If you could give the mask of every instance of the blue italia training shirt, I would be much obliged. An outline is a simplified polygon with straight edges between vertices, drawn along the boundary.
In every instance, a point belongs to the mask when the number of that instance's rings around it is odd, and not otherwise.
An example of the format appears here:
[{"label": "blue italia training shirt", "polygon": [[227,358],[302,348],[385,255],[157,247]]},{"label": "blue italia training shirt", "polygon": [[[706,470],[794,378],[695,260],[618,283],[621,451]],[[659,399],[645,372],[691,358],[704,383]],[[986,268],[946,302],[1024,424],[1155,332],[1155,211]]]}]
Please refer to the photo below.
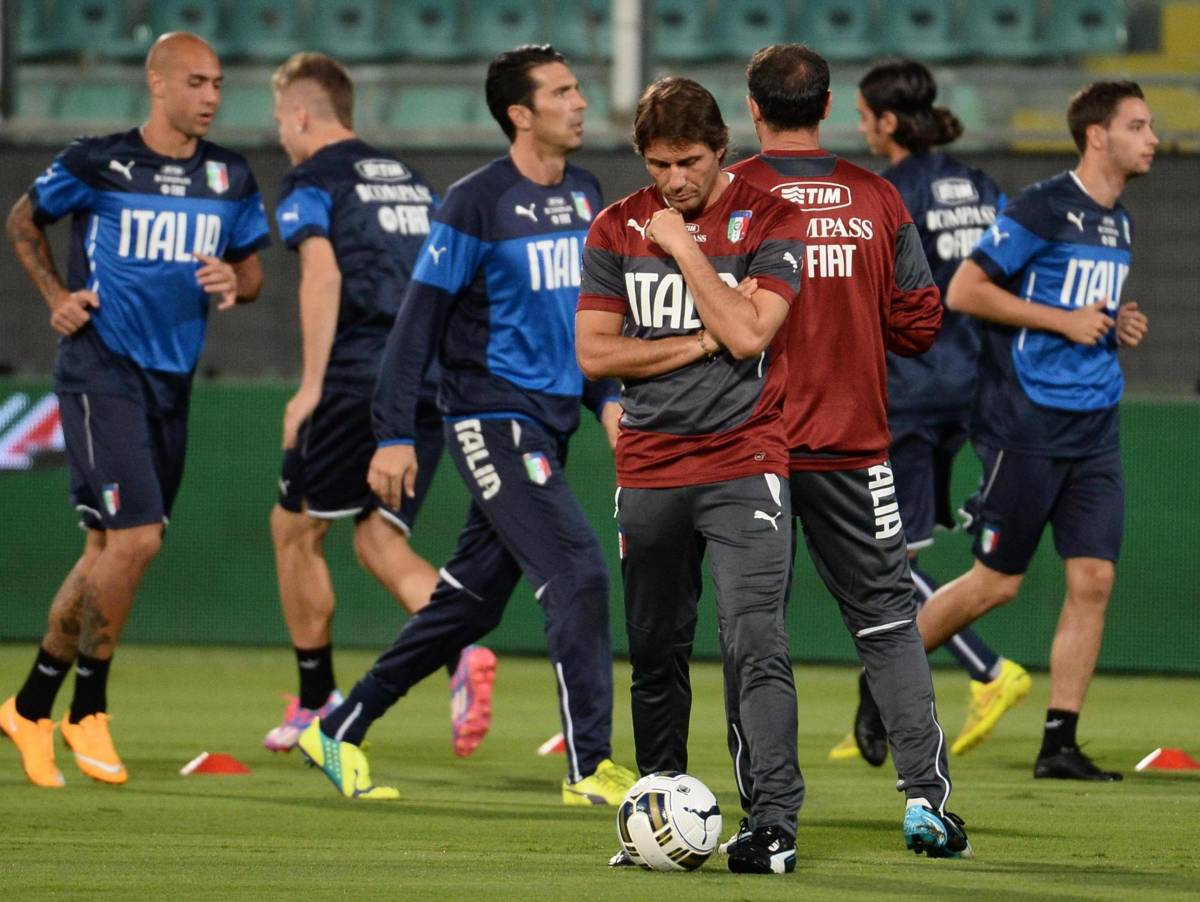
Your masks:
[{"label": "blue italia training shirt", "polygon": [[162,156],[147,148],[138,129],[108,136],[78,139],[61,152],[29,190],[36,224],[44,226],[70,213],[72,220],[68,289],[90,289],[99,295],[100,307],[92,311],[92,325],[61,341],[55,376],[61,388],[122,391],[118,385],[104,386],[105,373],[97,372],[97,360],[110,351],[146,370],[190,376],[196,365],[205,337],[210,298],[194,276],[201,263],[193,255],[198,252],[237,262],[269,243],[269,231],[256,182],[243,156],[201,139],[192,157],[179,159]]},{"label": "blue italia training shirt", "polygon": [[[1115,329],[1094,347],[1077,344],[1057,334],[985,323],[975,435],[987,444],[1053,456],[1076,457],[1114,449],[1118,441],[1117,405],[1123,392],[1123,377],[1118,359]],[[1110,315],[1115,318],[1130,265],[1132,229],[1130,217],[1121,205],[1110,208],[1097,204],[1070,171],[1027,188],[1006,208],[970,256],[996,283],[1029,302],[1072,310],[1104,300]]]},{"label": "blue italia training shirt", "polygon": [[576,361],[574,323],[580,283],[583,245],[591,221],[601,208],[601,193],[594,175],[568,164],[562,181],[556,186],[541,186],[522,176],[509,156],[492,162],[452,185],[436,214],[389,339],[374,403],[375,434],[381,442],[410,441],[414,436],[415,404],[426,361],[436,352],[442,371],[437,403],[446,416],[518,417],[535,420],[559,435],[569,435],[578,425],[580,400],[585,394],[593,410],[618,394],[615,382],[586,383]]}]

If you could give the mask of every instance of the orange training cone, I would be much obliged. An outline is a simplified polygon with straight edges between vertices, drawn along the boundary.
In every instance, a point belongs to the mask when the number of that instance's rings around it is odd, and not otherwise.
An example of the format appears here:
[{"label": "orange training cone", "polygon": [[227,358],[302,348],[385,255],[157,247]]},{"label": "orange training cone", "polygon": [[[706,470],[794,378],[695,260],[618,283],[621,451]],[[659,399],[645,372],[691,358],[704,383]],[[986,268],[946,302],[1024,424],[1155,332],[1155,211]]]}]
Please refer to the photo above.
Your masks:
[{"label": "orange training cone", "polygon": [[204,774],[233,775],[250,774],[250,768],[229,754],[203,752],[179,770],[181,775]]},{"label": "orange training cone", "polygon": [[1138,762],[1135,768],[1137,771],[1150,770],[1168,770],[1172,771],[1185,770],[1200,770],[1200,763],[1194,759],[1183,750],[1178,748],[1158,748]]}]

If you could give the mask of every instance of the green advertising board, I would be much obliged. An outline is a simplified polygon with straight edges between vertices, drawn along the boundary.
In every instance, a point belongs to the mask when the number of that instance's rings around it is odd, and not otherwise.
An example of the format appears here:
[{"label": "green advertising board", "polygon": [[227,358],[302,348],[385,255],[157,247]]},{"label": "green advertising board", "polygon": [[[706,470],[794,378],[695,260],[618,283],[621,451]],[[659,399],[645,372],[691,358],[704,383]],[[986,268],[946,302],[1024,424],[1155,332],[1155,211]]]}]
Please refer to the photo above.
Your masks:
[{"label": "green advertising board", "polygon": [[[268,518],[277,490],[281,416],[289,385],[216,381],[198,383],[194,394],[186,475],[161,554],[147,576],[124,638],[128,642],[286,644],[287,636],[279,610]],[[1123,450],[1127,483],[1126,536],[1100,664],[1107,669],[1200,672],[1200,520],[1200,484],[1190,469],[1200,447],[1200,403],[1133,398],[1122,407]],[[81,549],[82,536],[67,500],[67,475],[62,453],[54,451],[54,407],[47,383],[0,379],[0,509],[3,513],[0,580],[0,641],[36,641],[43,631],[50,598]],[[1045,665],[1064,590],[1061,568],[1048,532],[1017,601],[979,621],[976,628],[1000,653],[1028,665]],[[342,646],[385,647],[404,623],[403,611],[354,561],[349,522],[332,527],[325,547],[338,597],[334,640]],[[597,532],[609,562],[613,585],[610,604],[615,648],[625,648],[613,496],[615,472],[599,426],[587,417],[571,447],[567,474]],[[794,657],[799,661],[851,661],[855,652],[836,609],[800,550],[788,615]],[[450,555],[465,512],[467,492],[449,460],[445,458],[417,524],[413,546],[436,564]],[[503,623],[487,640],[500,651],[538,651],[544,648],[542,616],[529,584],[520,585]],[[921,556],[922,568],[944,581],[969,568],[971,561],[968,536],[945,533]],[[711,583],[707,583],[695,648],[697,656],[716,656],[717,642]],[[960,456],[954,477],[954,498],[965,499],[978,479],[979,467],[969,449]]]}]

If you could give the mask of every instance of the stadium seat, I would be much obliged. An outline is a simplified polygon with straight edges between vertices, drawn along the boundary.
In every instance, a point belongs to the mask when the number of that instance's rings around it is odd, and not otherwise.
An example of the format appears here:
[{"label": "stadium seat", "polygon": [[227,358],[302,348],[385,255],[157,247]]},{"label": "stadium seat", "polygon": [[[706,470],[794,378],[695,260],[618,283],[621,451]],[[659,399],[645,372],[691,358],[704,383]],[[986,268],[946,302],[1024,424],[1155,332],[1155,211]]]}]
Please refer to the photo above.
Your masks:
[{"label": "stadium seat", "polygon": [[972,137],[971,133],[986,126],[986,117],[984,101],[977,89],[971,84],[960,83],[952,85],[944,92],[939,92],[936,104],[948,107],[953,114],[962,122],[968,138]]},{"label": "stadium seat", "polygon": [[156,0],[148,6],[149,16],[149,25],[154,36],[173,31],[187,31],[195,33],[210,43],[219,55],[225,51],[219,30],[219,7],[211,0]]},{"label": "stadium seat", "polygon": [[722,0],[717,7],[717,16],[714,29],[718,37],[722,55],[743,62],[758,49],[787,40],[788,10],[784,0]]},{"label": "stadium seat", "polygon": [[572,60],[606,61],[612,56],[611,0],[568,0],[557,8],[551,20],[551,39],[556,48]]},{"label": "stadium seat", "polygon": [[396,130],[430,128],[456,128],[468,126],[474,120],[480,92],[475,87],[448,85],[405,86],[396,92],[386,113],[385,125]]},{"label": "stadium seat", "polygon": [[1120,0],[1056,0],[1050,6],[1050,11],[1043,34],[1043,42],[1047,51],[1065,54],[1114,53],[1123,50],[1127,41],[1124,3]]},{"label": "stadium seat", "polygon": [[143,93],[140,86],[135,83],[98,82],[93,80],[80,80],[64,86],[59,96],[56,113],[57,119],[74,123],[104,124],[125,128],[136,114],[138,94]]},{"label": "stadium seat", "polygon": [[384,47],[388,57],[406,57],[418,59],[444,60],[461,58],[464,54],[464,47],[460,38],[461,22],[456,5],[439,0],[385,0],[385,28]]},{"label": "stadium seat", "polygon": [[813,46],[826,58],[832,60],[860,60],[868,58],[878,51],[878,43],[873,36],[869,7],[864,3],[853,0],[807,0],[803,5],[799,26],[794,38]]},{"label": "stadium seat", "polygon": [[230,8],[228,24],[228,49],[231,55],[249,60],[266,61],[281,60],[299,49],[298,34],[298,17],[296,4],[285,0],[240,0]]},{"label": "stadium seat", "polygon": [[675,61],[694,61],[709,58],[716,54],[717,48],[714,42],[710,41],[711,32],[708,26],[706,11],[707,4],[693,0],[654,0],[654,54],[656,58]]},{"label": "stadium seat", "polygon": [[956,41],[953,31],[952,6],[942,0],[889,0],[886,14],[887,26],[883,31],[882,42],[885,50],[927,61],[943,60],[963,53],[961,46]]},{"label": "stadium seat", "polygon": [[1035,33],[1036,17],[1036,0],[968,0],[964,12],[964,46],[971,52],[991,57],[1012,58],[1026,58],[1037,55],[1040,49]]},{"label": "stadium seat", "polygon": [[234,84],[226,87],[223,92],[222,103],[216,119],[216,128],[256,129],[267,131],[276,128],[273,120],[274,102],[273,94],[269,86],[261,84]]},{"label": "stadium seat", "polygon": [[378,4],[370,0],[319,0],[310,7],[304,43],[307,47],[323,51],[346,63],[381,58],[387,53],[381,34],[381,18]]},{"label": "stadium seat", "polygon": [[526,0],[475,0],[468,5],[465,15],[467,26],[466,42],[471,55],[481,59],[490,59],[498,53],[525,44],[544,42],[545,38],[536,6]]},{"label": "stadium seat", "polygon": [[21,0],[16,9],[18,28],[16,39],[16,50],[18,58],[25,60],[37,59],[53,55],[57,49],[56,43],[47,27],[42,3],[38,0]]},{"label": "stadium seat", "polygon": [[55,0],[51,20],[57,50],[62,53],[117,59],[132,59],[144,54],[150,43],[148,29],[135,39],[121,0]]}]

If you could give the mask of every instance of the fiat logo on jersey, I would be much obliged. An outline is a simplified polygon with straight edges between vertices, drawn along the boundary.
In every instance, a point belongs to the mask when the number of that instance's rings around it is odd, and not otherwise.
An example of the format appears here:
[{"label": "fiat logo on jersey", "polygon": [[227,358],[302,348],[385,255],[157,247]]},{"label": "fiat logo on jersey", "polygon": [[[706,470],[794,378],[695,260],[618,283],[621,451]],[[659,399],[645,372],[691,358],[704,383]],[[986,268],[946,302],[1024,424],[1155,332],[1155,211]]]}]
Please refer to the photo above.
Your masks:
[{"label": "fiat logo on jersey", "polygon": [[835,209],[850,206],[851,202],[851,193],[849,187],[841,184],[825,181],[812,180],[785,183],[777,186],[772,190],[787,200],[798,205],[805,211],[819,211]]},{"label": "fiat logo on jersey", "polygon": [[366,159],[355,162],[355,169],[362,178],[374,181],[395,182],[408,180],[411,176],[410,171],[402,164],[394,160],[380,159]]}]

